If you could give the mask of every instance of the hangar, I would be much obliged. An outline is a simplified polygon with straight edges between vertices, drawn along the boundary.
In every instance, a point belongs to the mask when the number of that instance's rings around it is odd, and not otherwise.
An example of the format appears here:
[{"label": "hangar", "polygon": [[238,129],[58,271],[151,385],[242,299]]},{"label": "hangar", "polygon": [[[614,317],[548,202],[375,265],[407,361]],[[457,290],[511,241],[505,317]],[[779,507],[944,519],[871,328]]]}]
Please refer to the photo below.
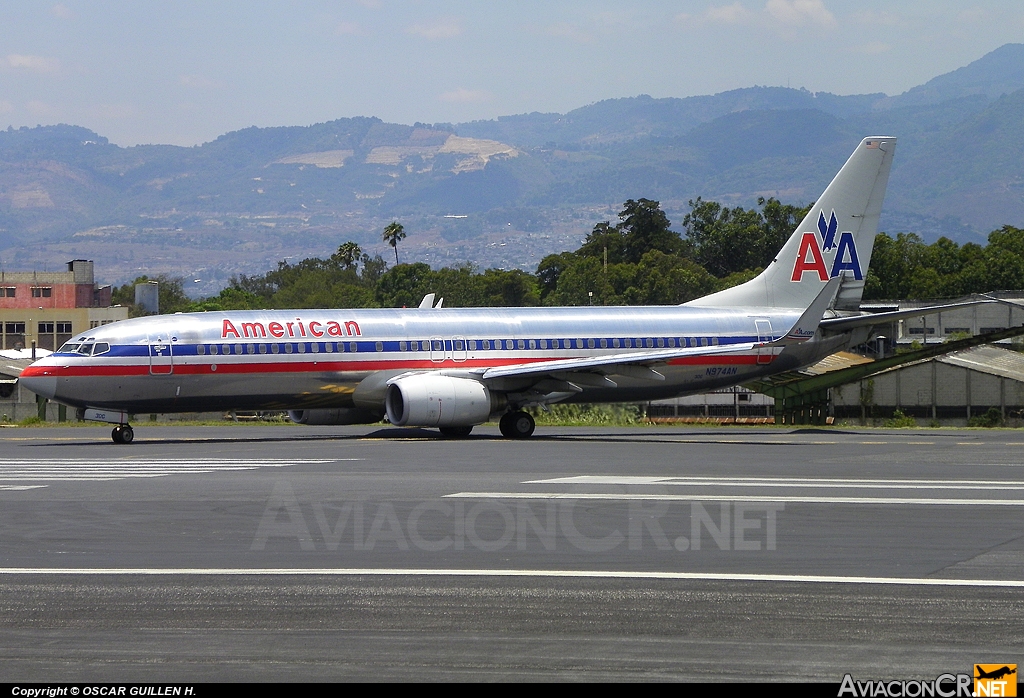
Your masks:
[{"label": "hangar", "polygon": [[945,426],[966,426],[972,418],[982,418],[992,410],[997,410],[1001,421],[1009,426],[1024,426],[1024,354],[998,345],[982,345],[897,366],[854,382],[832,388],[832,414],[835,419],[859,420],[868,423],[873,420],[891,418],[897,410],[922,422]]}]

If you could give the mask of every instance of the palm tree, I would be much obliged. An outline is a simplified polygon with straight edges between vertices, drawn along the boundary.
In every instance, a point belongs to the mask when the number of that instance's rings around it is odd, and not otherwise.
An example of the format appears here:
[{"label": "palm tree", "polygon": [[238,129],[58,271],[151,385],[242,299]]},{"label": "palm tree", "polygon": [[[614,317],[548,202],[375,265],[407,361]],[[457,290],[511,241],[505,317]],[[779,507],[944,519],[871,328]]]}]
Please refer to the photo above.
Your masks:
[{"label": "palm tree", "polygon": [[386,227],[383,232],[383,240],[395,249],[396,261],[396,267],[399,263],[397,246],[399,241],[405,239],[406,235],[404,231],[404,227],[396,221],[394,221]]},{"label": "palm tree", "polygon": [[340,265],[345,269],[350,269],[356,266],[361,256],[362,252],[361,248],[354,242],[348,241],[341,245],[336,253],[332,255],[331,260]]}]

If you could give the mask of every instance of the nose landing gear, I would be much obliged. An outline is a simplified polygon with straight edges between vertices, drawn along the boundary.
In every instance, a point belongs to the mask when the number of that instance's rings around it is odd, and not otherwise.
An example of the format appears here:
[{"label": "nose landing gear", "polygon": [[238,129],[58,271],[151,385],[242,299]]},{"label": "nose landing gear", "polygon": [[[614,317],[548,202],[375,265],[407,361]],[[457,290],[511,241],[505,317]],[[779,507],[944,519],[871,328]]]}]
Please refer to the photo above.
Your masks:
[{"label": "nose landing gear", "polygon": [[134,433],[132,427],[127,424],[121,424],[113,428],[111,435],[113,442],[117,444],[129,444],[133,442],[134,438]]}]

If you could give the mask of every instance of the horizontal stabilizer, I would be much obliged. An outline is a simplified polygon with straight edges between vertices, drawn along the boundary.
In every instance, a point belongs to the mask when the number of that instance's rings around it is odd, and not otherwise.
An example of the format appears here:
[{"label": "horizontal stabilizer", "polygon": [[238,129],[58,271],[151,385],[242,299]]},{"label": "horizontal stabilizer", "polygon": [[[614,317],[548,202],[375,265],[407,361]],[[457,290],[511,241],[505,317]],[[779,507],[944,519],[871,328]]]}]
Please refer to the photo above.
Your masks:
[{"label": "horizontal stabilizer", "polygon": [[827,318],[821,321],[821,327],[830,332],[842,332],[851,330],[856,328],[887,324],[904,319],[924,316],[961,308],[994,303],[999,302],[994,300],[979,300],[904,310],[865,314],[846,317]]}]

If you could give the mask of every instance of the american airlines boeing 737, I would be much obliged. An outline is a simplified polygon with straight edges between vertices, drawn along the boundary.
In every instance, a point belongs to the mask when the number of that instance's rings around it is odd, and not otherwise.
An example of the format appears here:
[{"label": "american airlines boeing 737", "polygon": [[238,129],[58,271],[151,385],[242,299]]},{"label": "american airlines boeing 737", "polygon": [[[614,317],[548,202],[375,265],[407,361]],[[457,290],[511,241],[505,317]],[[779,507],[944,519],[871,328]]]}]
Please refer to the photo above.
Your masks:
[{"label": "american airlines boeing 737", "polygon": [[535,421],[523,408],[561,402],[620,402],[667,398],[725,387],[813,364],[825,356],[869,340],[873,327],[922,310],[867,315],[858,311],[896,143],[895,137],[864,138],[770,265],[752,281],[678,306],[523,308],[441,308],[430,294],[419,308],[244,311],[213,312],[144,317],[95,328],[72,339],[58,351],[26,368],[19,379],[30,391],[78,409],[82,418],[116,424],[111,437],[119,444],[133,441],[130,414],[228,410],[288,410],[292,419],[303,424],[361,424],[387,419],[397,426],[438,427],[445,436],[467,436],[474,426],[495,418],[507,438],[527,438],[534,433]]}]

